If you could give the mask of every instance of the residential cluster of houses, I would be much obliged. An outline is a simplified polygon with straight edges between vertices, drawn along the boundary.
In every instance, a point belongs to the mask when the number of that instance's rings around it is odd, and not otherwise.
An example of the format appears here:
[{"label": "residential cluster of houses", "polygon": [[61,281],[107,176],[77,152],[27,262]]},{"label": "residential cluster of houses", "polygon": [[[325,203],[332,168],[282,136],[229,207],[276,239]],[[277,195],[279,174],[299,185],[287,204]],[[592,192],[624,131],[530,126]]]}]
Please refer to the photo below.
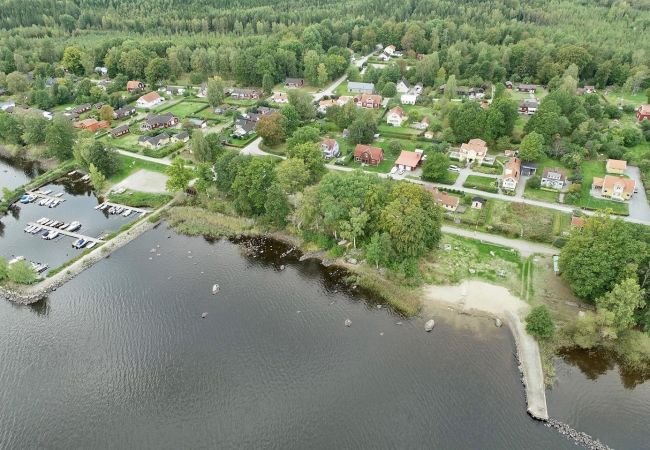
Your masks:
[{"label": "residential cluster of houses", "polygon": [[391,58],[396,57],[400,57],[404,54],[402,52],[398,51],[395,45],[389,45],[385,47],[384,47],[381,54],[378,57],[379,60],[384,61],[389,61]]},{"label": "residential cluster of houses", "polygon": [[[455,95],[461,97],[466,97],[472,100],[482,100],[485,96],[485,87],[477,87],[457,86],[456,89]],[[444,94],[446,90],[446,84],[442,84],[438,89],[440,94]]]}]

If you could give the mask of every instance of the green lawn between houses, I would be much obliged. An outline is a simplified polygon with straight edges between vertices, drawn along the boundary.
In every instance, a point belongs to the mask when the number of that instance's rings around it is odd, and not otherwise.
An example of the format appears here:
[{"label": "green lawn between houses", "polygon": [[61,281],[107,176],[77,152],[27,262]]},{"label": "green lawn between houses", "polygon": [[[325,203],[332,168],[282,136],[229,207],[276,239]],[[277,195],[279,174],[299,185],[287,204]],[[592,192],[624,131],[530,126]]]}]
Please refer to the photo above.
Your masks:
[{"label": "green lawn between houses", "polygon": [[206,105],[205,103],[201,103],[183,100],[177,103],[176,103],[161,111],[168,112],[173,114],[181,119],[185,118],[192,115],[198,111],[205,109]]},{"label": "green lawn between houses", "polygon": [[476,175],[469,175],[466,180],[463,184],[463,187],[468,188],[482,190],[487,192],[496,193],[498,190],[496,186],[497,180],[496,178],[493,178]]}]

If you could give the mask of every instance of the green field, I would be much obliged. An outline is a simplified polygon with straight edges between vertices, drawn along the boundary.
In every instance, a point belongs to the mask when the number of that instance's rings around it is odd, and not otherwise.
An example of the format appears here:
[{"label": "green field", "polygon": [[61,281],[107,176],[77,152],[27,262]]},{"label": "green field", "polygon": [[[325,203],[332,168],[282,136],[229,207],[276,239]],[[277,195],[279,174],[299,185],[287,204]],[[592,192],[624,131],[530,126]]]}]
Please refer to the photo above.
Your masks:
[{"label": "green field", "polygon": [[411,138],[419,135],[423,133],[423,131],[408,127],[400,126],[402,127],[396,127],[385,123],[381,123],[383,124],[378,125],[378,131],[381,135],[385,135],[391,137],[395,136],[398,137],[403,136],[407,138]]},{"label": "green field", "polygon": [[540,189],[534,189],[526,186],[524,193],[524,198],[547,202],[554,203],[558,202],[559,192]]},{"label": "green field", "polygon": [[255,105],[257,102],[257,100],[247,99],[234,99],[229,97],[224,100],[224,104],[225,103],[238,106],[242,106],[247,107]]},{"label": "green field", "polygon": [[184,101],[179,102],[168,108],[164,109],[164,112],[169,112],[182,119],[187,117],[204,108],[205,108],[205,104],[201,103],[197,103],[184,100]]},{"label": "green field", "polygon": [[463,187],[468,188],[482,190],[487,192],[496,193],[498,190],[496,186],[497,179],[493,178],[476,175],[469,175],[466,180],[463,184]]}]

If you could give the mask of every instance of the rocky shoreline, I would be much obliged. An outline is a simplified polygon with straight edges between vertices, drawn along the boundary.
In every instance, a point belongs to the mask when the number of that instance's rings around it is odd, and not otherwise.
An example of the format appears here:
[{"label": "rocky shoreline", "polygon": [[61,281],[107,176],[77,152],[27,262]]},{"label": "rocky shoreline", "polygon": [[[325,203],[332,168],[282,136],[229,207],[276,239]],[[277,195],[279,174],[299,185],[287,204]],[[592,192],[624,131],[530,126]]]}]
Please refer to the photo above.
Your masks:
[{"label": "rocky shoreline", "polygon": [[567,437],[567,439],[573,440],[575,443],[591,450],[613,450],[612,448],[603,443],[599,440],[594,438],[588,434],[576,430],[564,423],[554,419],[550,419],[546,421],[545,426],[555,429],[561,434]]}]

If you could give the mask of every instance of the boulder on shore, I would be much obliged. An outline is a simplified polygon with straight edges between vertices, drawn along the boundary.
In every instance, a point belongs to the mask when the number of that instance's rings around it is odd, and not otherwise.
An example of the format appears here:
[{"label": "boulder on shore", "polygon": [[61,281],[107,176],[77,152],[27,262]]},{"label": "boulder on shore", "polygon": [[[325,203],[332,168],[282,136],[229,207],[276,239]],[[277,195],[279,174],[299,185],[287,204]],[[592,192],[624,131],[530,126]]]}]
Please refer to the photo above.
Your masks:
[{"label": "boulder on shore", "polygon": [[425,324],[425,326],[424,328],[426,332],[428,332],[432,331],[435,325],[435,323],[433,319],[429,319]]}]

